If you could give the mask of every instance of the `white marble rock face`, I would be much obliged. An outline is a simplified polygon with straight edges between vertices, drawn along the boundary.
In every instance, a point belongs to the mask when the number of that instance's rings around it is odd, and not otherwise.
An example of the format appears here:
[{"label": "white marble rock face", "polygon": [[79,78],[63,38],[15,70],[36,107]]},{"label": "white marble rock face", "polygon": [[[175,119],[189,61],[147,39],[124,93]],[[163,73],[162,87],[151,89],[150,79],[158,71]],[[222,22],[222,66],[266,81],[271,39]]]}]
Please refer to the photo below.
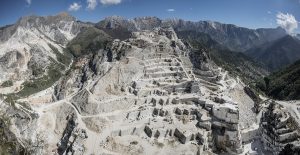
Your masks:
[{"label": "white marble rock face", "polygon": [[[249,146],[260,138],[261,132],[266,139],[271,135],[263,132],[262,124],[266,121],[264,118],[267,107],[258,116],[250,109],[254,107],[254,103],[248,95],[243,91],[244,85],[238,78],[232,78],[223,68],[216,66],[212,61],[198,62],[204,59],[196,59],[192,48],[179,39],[172,28],[156,28],[152,30],[141,30],[148,27],[141,27],[134,31],[130,39],[123,41],[117,39],[113,41],[108,50],[99,50],[92,58],[88,57],[81,58],[74,62],[75,69],[64,79],[59,80],[52,87],[18,100],[14,109],[1,100],[0,105],[0,115],[8,112],[21,116],[12,118],[11,130],[15,135],[21,144],[28,147],[37,146],[32,150],[32,154],[106,154],[214,154],[225,152],[232,154],[242,154],[253,153],[257,151]],[[49,58],[58,60],[48,45],[50,43],[61,52],[67,43],[78,34],[81,25],[70,17],[62,14],[57,17],[47,17],[47,19],[35,17],[21,19],[15,33],[10,37],[2,37],[0,44],[0,72],[6,73],[0,75],[0,83],[9,79],[14,79],[14,86],[7,88],[0,88],[0,91],[10,93],[16,90],[27,77],[28,66],[29,62],[45,66],[49,65]],[[283,122],[293,116],[278,107],[274,112],[282,113]],[[278,139],[283,140],[299,134],[296,129],[289,135],[280,135]],[[138,20],[140,24],[144,22],[149,22],[149,18]],[[117,59],[119,52],[124,52],[120,60]],[[151,26],[156,25],[155,19],[150,18],[153,22]],[[121,20],[118,16],[109,20]],[[202,53],[201,57],[208,57]]]}]

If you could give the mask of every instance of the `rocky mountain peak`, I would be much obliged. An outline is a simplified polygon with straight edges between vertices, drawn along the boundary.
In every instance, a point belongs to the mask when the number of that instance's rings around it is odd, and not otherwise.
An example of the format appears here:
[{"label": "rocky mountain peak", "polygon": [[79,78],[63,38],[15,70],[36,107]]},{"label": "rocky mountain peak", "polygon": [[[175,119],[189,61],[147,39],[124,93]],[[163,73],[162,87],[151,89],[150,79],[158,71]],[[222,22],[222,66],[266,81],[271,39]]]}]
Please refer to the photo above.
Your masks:
[{"label": "rocky mountain peak", "polygon": [[103,20],[110,21],[118,21],[127,20],[125,18],[121,16],[114,15],[112,16],[107,17]]},{"label": "rocky mountain peak", "polygon": [[[61,13],[54,16],[37,16],[33,15],[20,18],[16,24],[9,26],[0,29],[0,63],[0,72],[2,72],[1,79],[2,81],[13,80],[17,81],[21,78],[25,80],[38,75],[36,71],[41,69],[45,70],[45,68],[62,63],[61,61],[64,56],[64,48],[68,42],[74,38],[81,30],[82,27],[90,26],[88,24],[77,22],[75,18],[66,13]],[[43,72],[38,76],[43,76]],[[19,70],[16,74],[15,70]]]},{"label": "rocky mountain peak", "polygon": [[180,19],[167,19],[163,20],[156,17],[138,17],[130,20],[119,16],[113,16],[105,19],[96,24],[98,28],[120,29],[118,28],[126,29],[129,31],[147,30],[151,30],[158,27],[173,27],[177,31],[193,31],[208,34],[214,40],[234,51],[238,51],[243,52],[255,46],[261,45],[261,44],[276,40],[288,34],[281,28],[275,28],[251,29],[237,26],[232,24],[226,24],[213,21],[187,21]]},{"label": "rocky mountain peak", "polygon": [[156,17],[152,17],[148,16],[144,17],[139,17],[132,19],[127,19],[123,17],[119,16],[112,16],[108,17],[96,24],[98,28],[99,27],[102,28],[115,29],[124,28],[130,31],[145,30],[150,30],[154,28],[159,27],[161,26],[162,20]]},{"label": "rocky mountain peak", "polygon": [[76,18],[74,17],[67,12],[62,12],[58,14],[57,13],[56,17],[66,18],[74,20]]},{"label": "rocky mountain peak", "polygon": [[138,20],[151,21],[160,21],[162,20],[157,17],[153,16],[145,16],[143,17],[138,17],[134,18],[134,20]]},{"label": "rocky mountain peak", "polygon": [[61,22],[72,22],[76,21],[76,18],[72,16],[65,12],[63,12],[53,16],[38,16],[34,15],[21,17],[18,21],[17,24],[19,26],[28,27],[44,25],[55,25],[60,23]]},{"label": "rocky mountain peak", "polygon": [[96,27],[102,29],[102,28],[109,29],[118,29],[123,28],[127,29],[131,31],[135,31],[136,30],[134,24],[132,23],[128,20],[120,16],[110,16],[108,17],[107,17],[103,20],[97,23],[96,22]]},{"label": "rocky mountain peak", "polygon": [[152,17],[148,16],[146,17],[142,17],[134,18],[134,22],[137,27],[137,29],[142,30],[150,30],[156,27],[160,27],[162,23],[162,20],[156,17]]}]

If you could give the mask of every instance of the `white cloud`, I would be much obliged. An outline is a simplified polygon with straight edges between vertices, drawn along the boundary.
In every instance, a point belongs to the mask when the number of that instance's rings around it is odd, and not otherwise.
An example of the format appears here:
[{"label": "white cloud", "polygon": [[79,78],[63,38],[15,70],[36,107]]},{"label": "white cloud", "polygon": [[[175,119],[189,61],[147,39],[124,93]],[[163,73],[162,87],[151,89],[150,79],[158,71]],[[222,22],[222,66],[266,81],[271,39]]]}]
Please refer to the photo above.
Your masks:
[{"label": "white cloud", "polygon": [[174,12],[176,10],[174,9],[167,9],[168,12]]},{"label": "white cloud", "polygon": [[278,25],[284,29],[290,34],[296,29],[298,28],[298,22],[293,15],[288,13],[286,14],[280,12],[275,16],[277,17],[276,21]]},{"label": "white cloud", "polygon": [[270,11],[266,12],[269,14],[272,14],[272,12]]},{"label": "white cloud", "polygon": [[75,2],[74,3],[70,5],[68,10],[71,11],[78,11],[82,6],[79,4]]},{"label": "white cloud", "polygon": [[31,2],[31,0],[26,0],[26,3],[29,5],[31,5],[32,0]]},{"label": "white cloud", "polygon": [[88,3],[87,9],[92,10],[94,10],[97,5],[97,0],[87,0],[87,5]]},{"label": "white cloud", "polygon": [[100,0],[100,4],[101,3],[104,5],[115,5],[121,3],[122,0]]}]

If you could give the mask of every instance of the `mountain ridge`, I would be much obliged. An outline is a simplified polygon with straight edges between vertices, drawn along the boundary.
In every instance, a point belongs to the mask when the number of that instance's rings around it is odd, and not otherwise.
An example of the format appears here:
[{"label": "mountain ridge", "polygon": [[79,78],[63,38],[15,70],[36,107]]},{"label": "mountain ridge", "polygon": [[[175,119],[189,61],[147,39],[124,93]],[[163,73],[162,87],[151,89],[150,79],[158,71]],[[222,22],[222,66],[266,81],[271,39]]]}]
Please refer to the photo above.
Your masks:
[{"label": "mountain ridge", "polygon": [[[136,17],[132,19],[127,19],[121,16],[109,16],[100,21],[95,23],[83,22],[90,25],[94,25],[98,28],[111,29],[126,29],[130,32],[140,30],[151,30],[156,27],[172,27],[179,31],[183,31],[192,30],[209,34],[214,40],[234,51],[238,51],[242,52],[247,50],[255,46],[261,45],[261,44],[275,40],[287,34],[284,29],[279,27],[275,28],[263,28],[253,29],[237,26],[233,24],[224,24],[219,22],[213,21],[188,21],[181,19],[161,19],[154,16]],[[36,17],[41,18],[51,18],[62,17],[72,19],[75,21],[76,18],[72,16],[67,13],[61,13],[55,16],[27,16],[19,19],[19,21],[24,18],[32,18]],[[0,31],[1,36],[6,36],[3,30]],[[3,26],[2,29],[6,29]]]},{"label": "mountain ridge", "polygon": [[282,68],[294,63],[296,61],[300,59],[300,40],[299,40],[295,37],[288,35],[271,42],[269,42],[263,45],[255,47],[246,51],[245,53],[249,56],[253,58],[253,59],[266,65],[270,71],[277,71]]},{"label": "mountain ridge", "polygon": [[[61,72],[68,67],[67,63],[72,61],[66,59],[71,59],[65,51],[66,44],[76,36],[80,32],[82,27],[88,27],[90,25],[75,21],[75,18],[65,13],[63,13],[53,16],[28,16],[20,18],[14,25],[8,26],[0,30],[0,71],[4,74],[0,74],[1,82],[14,81],[14,83],[12,87],[8,89],[1,89],[3,94],[7,94],[24,89],[23,88],[22,84],[31,81],[35,81],[39,79],[45,81],[43,77],[47,77],[48,72],[55,70]],[[47,80],[54,82],[57,77],[51,79],[55,80]]]},{"label": "mountain ridge", "polygon": [[232,50],[242,52],[254,46],[260,45],[267,42],[275,40],[287,34],[285,30],[279,27],[275,28],[267,28],[251,29],[237,26],[233,24],[223,24],[219,22],[205,21],[196,21],[198,22],[187,21],[180,19],[165,19],[163,20],[156,17],[139,17],[131,19],[127,19],[119,16],[112,16],[104,19],[97,23],[96,22],[96,27],[99,27],[112,29],[120,27],[126,28],[130,31],[143,30],[150,30],[156,27],[172,27],[180,31],[185,31],[192,30],[209,34],[212,38]]}]

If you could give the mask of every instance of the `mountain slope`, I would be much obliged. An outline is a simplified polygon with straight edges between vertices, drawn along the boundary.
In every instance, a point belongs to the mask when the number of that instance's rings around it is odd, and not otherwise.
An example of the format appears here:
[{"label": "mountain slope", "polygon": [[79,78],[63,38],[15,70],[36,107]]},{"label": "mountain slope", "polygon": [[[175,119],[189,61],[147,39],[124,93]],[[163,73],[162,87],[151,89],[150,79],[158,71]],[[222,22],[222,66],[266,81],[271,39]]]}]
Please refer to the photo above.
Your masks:
[{"label": "mountain slope", "polygon": [[172,26],[179,31],[183,31],[190,30],[197,32],[202,32],[207,34],[211,36],[211,38],[215,40],[224,46],[230,49],[230,50],[242,52],[254,46],[256,46],[272,40],[277,39],[285,35],[287,33],[283,29],[279,28],[273,29],[255,29],[257,30],[245,28],[230,24],[223,24],[218,22],[206,21],[192,22],[180,20],[171,23]]},{"label": "mountain slope", "polygon": [[107,34],[103,31],[93,27],[87,27],[89,28],[84,28],[78,35],[77,37],[76,37],[68,43],[67,47],[72,54],[76,57],[79,57],[83,55],[89,54],[93,52],[97,52],[99,49],[104,48],[105,48],[106,44],[112,40],[112,38]]},{"label": "mountain slope", "polygon": [[179,19],[171,19],[163,20],[156,17],[147,17],[135,18],[130,20],[117,16],[113,16],[105,19],[96,24],[98,28],[121,29],[119,28],[126,29],[129,31],[146,30],[151,30],[156,27],[172,27],[178,31],[192,31],[205,33],[211,36],[210,37],[231,50],[241,52],[264,43],[272,41],[282,37],[286,35],[286,31],[281,28],[271,29],[251,29],[240,27],[230,24],[223,24],[218,22],[206,21],[202,21],[196,22],[186,21]]},{"label": "mountain slope", "polygon": [[247,56],[242,53],[232,51],[224,47],[217,42],[213,40],[210,36],[206,34],[193,31],[178,31],[177,33],[179,37],[180,38],[184,39],[190,43],[194,48],[199,49],[206,49],[206,51],[211,59],[219,66],[223,67],[233,75],[238,75],[241,79],[242,77],[243,81],[247,83],[252,82],[264,76],[268,75],[268,73],[261,64],[257,63]]},{"label": "mountain slope", "polygon": [[66,53],[65,48],[66,44],[76,36],[83,27],[89,27],[90,25],[79,22],[77,22],[75,18],[66,13],[62,13],[55,16],[47,16],[43,17],[37,16],[32,16],[22,17],[16,24],[4,27],[0,29],[0,73],[1,71],[0,80],[1,85],[10,81],[11,85],[7,88],[0,87],[1,93],[8,94],[23,91],[27,95],[30,91],[26,89],[28,85],[31,88],[39,87],[38,91],[42,87],[50,87],[60,76],[51,77],[52,73],[58,73],[54,75],[60,75],[68,67],[71,62],[71,57]]},{"label": "mountain slope", "polygon": [[267,77],[257,82],[256,86],[261,90],[265,92],[265,94],[273,98],[283,100],[299,100],[300,98],[300,59],[293,64],[275,73],[274,73]]},{"label": "mountain slope", "polygon": [[300,34],[297,34],[296,37],[297,38],[300,40]]},{"label": "mountain slope", "polygon": [[293,63],[299,59],[300,59],[300,40],[297,39],[291,36],[286,36],[284,37],[272,42],[263,45],[249,50],[245,52],[247,55],[253,58],[257,61],[263,63],[268,67],[270,71],[276,71],[283,67],[284,67]]},{"label": "mountain slope", "polygon": [[[249,109],[255,109],[255,104],[244,89],[244,84],[238,79],[228,75],[228,71],[233,75],[238,75],[246,81],[250,82],[266,74],[261,66],[242,53],[235,52],[212,38],[209,34],[195,30],[177,30],[180,40],[172,28],[157,28],[145,31],[138,31],[138,29],[148,29],[159,26],[164,25],[164,21],[151,17],[139,18],[119,24],[115,23],[103,23],[95,26],[78,22],[74,18],[63,15],[56,17],[28,17],[21,28],[26,31],[13,31],[14,27],[0,29],[6,34],[13,32],[11,36],[3,39],[3,47],[12,38],[17,39],[20,45],[31,50],[28,57],[23,58],[17,46],[12,45],[13,51],[2,50],[4,54],[0,59],[0,65],[5,67],[9,66],[12,70],[7,75],[13,75],[18,68],[26,65],[29,72],[29,79],[22,83],[22,89],[8,95],[0,95],[0,126],[5,129],[0,131],[0,150],[4,147],[13,150],[18,150],[19,145],[8,145],[9,139],[2,135],[3,131],[17,137],[10,140],[18,142],[27,154],[92,154],[98,153],[121,154],[148,154],[153,152],[160,154],[197,154],[211,154],[225,152],[237,154],[244,152],[244,143],[253,132],[260,131],[255,112]],[[19,81],[10,77],[9,80],[2,82],[0,87],[10,87]],[[137,30],[128,40],[128,32]],[[4,116],[8,116],[8,120],[1,120]],[[217,27],[212,22],[210,26]],[[68,51],[74,56],[69,56]],[[242,134],[246,134],[246,140]],[[65,24],[60,25],[62,20]]]},{"label": "mountain slope", "polygon": [[[104,31],[91,27],[83,28],[75,38],[68,43],[68,47],[73,45],[80,47],[76,52],[70,51],[77,57],[68,73],[50,88],[20,99],[15,102],[15,108],[9,104],[0,104],[0,114],[19,116],[11,120],[13,132],[22,143],[26,150],[34,148],[30,154],[46,154],[50,152],[61,154],[67,154],[71,152],[77,154],[92,154],[96,152],[110,152],[116,154],[147,154],[157,150],[162,154],[185,154],[187,147],[193,155],[199,150],[205,154],[207,150],[217,152],[222,149],[225,141],[226,147],[232,151],[237,152],[243,149],[241,135],[238,126],[240,122],[249,123],[256,118],[250,110],[253,104],[250,98],[246,98],[241,102],[235,98],[234,91],[243,97],[247,97],[242,88],[241,84],[229,76],[226,71],[217,67],[207,56],[204,52],[193,50],[179,39],[172,28],[159,28],[154,30],[135,32],[130,39],[123,41],[117,39],[106,46],[97,46],[107,37]],[[231,139],[216,139],[222,131],[226,138],[233,134],[237,135]],[[200,124],[203,119],[210,124],[216,123],[220,125],[212,127]],[[240,116],[240,111],[244,114],[245,109],[249,112],[244,116]],[[128,149],[128,144],[139,149]],[[215,138],[215,141],[209,141],[210,137]],[[203,150],[201,145],[209,146]],[[157,145],[157,139],[163,139]],[[230,118],[223,117],[223,113]],[[115,146],[122,146],[115,150]],[[213,107],[208,109],[203,107]]]}]

